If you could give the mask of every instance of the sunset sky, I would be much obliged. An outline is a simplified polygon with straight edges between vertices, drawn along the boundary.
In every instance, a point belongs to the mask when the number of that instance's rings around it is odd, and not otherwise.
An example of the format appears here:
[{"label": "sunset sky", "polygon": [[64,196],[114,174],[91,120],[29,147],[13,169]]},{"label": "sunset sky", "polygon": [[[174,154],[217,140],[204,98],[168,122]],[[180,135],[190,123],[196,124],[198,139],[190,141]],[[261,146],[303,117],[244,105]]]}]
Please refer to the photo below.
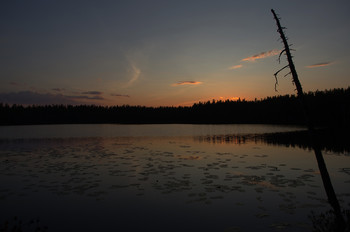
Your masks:
[{"label": "sunset sky", "polygon": [[278,92],[274,90],[275,84],[274,73],[287,64],[284,55],[279,65],[277,59],[282,47],[276,25],[270,11],[272,7],[280,16],[282,25],[287,27],[286,33],[292,46],[296,68],[305,91],[323,90],[333,88],[345,88],[350,86],[350,0],[245,0],[214,0],[210,1],[174,0],[128,0],[124,1],[90,0],[20,0],[5,0],[0,2],[0,102],[23,104],[77,104],[167,106],[190,105],[200,101],[244,98],[251,100],[272,96],[295,93],[290,76],[284,77],[289,71],[280,73]]}]

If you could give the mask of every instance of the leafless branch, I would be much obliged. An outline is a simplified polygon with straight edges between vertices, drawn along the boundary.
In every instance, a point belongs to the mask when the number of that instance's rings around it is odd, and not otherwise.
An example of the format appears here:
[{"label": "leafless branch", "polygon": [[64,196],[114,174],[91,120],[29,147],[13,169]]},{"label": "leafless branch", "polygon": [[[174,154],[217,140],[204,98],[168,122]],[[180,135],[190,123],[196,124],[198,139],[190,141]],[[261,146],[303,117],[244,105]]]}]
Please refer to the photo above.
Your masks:
[{"label": "leafless branch", "polygon": [[288,65],[285,66],[279,70],[275,73],[274,72],[275,82],[275,91],[278,92],[277,88],[278,82],[278,78],[277,77],[278,73],[285,69],[286,68],[290,66]]},{"label": "leafless branch", "polygon": [[289,75],[293,73],[290,72],[286,74],[283,76],[285,77]]},{"label": "leafless branch", "polygon": [[285,66],[279,70],[275,73],[274,74],[275,77],[277,78],[278,73],[285,69],[286,68],[290,67],[289,66],[289,64]]},{"label": "leafless branch", "polygon": [[279,64],[280,63],[280,59],[282,54],[287,50],[283,49],[280,53],[278,59]]},{"label": "leafless branch", "polygon": [[277,88],[278,84],[278,79],[276,75],[275,78],[275,92],[278,92]]}]

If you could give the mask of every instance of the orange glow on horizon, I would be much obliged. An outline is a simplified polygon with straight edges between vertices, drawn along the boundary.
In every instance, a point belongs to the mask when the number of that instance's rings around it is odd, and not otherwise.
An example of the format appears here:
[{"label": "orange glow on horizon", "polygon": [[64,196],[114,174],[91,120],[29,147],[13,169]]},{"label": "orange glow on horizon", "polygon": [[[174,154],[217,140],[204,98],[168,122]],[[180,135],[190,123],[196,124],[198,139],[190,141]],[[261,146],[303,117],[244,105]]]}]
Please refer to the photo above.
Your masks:
[{"label": "orange glow on horizon", "polygon": [[249,101],[253,99],[241,97],[224,97],[220,96],[222,97],[217,97],[202,99],[192,101],[182,102],[178,104],[175,105],[176,107],[181,106],[191,106],[196,103],[203,103],[215,101],[215,102],[220,101],[224,102],[228,100],[229,101],[238,101],[239,99],[241,100],[245,99],[243,100]]}]

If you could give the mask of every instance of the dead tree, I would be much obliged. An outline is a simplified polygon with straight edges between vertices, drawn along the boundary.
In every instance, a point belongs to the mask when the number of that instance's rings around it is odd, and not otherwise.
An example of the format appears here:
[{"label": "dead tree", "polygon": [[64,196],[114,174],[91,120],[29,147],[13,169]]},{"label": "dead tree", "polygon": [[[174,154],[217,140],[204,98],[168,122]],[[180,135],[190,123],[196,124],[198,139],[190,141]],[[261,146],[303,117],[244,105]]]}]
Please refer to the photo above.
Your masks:
[{"label": "dead tree", "polygon": [[291,50],[286,37],[283,30],[286,29],[281,26],[279,19],[273,9],[270,9],[273,15],[276,22],[278,28],[277,32],[279,33],[283,43],[284,47],[279,56],[279,61],[282,54],[285,54],[287,57],[288,64],[279,70],[274,74],[276,81],[276,85],[278,82],[277,75],[283,70],[289,67],[292,80],[296,87],[297,93],[302,105],[306,122],[308,128],[310,140],[317,160],[318,165],[321,175],[325,190],[330,204],[333,209],[336,216],[339,221],[340,228],[339,232],[345,226],[345,222],[341,212],[341,209],[331,182],[323,156],[319,145],[317,141],[314,127],[305,96],[302,89],[296,70],[295,66],[292,59]]}]

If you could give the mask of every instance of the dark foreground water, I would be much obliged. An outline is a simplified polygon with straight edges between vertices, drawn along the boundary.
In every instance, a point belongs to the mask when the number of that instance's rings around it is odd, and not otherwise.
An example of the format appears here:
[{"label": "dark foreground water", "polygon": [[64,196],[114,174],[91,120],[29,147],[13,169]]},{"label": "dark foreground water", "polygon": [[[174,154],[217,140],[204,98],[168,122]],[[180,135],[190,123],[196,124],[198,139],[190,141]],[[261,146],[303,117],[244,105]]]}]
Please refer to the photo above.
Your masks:
[{"label": "dark foreground water", "polygon": [[[312,231],[312,226],[309,217],[312,211],[316,213],[325,212],[330,209],[313,152],[299,148],[265,144],[261,142],[241,140],[240,135],[248,134],[297,130],[295,128],[255,125],[122,125],[62,125],[60,126],[34,126],[0,127],[0,225],[4,225],[7,220],[12,225],[18,225],[20,219],[25,232],[36,226],[47,227],[48,231]],[[347,152],[337,153],[328,150],[324,155],[335,190],[344,209],[350,209],[350,156]]]}]

